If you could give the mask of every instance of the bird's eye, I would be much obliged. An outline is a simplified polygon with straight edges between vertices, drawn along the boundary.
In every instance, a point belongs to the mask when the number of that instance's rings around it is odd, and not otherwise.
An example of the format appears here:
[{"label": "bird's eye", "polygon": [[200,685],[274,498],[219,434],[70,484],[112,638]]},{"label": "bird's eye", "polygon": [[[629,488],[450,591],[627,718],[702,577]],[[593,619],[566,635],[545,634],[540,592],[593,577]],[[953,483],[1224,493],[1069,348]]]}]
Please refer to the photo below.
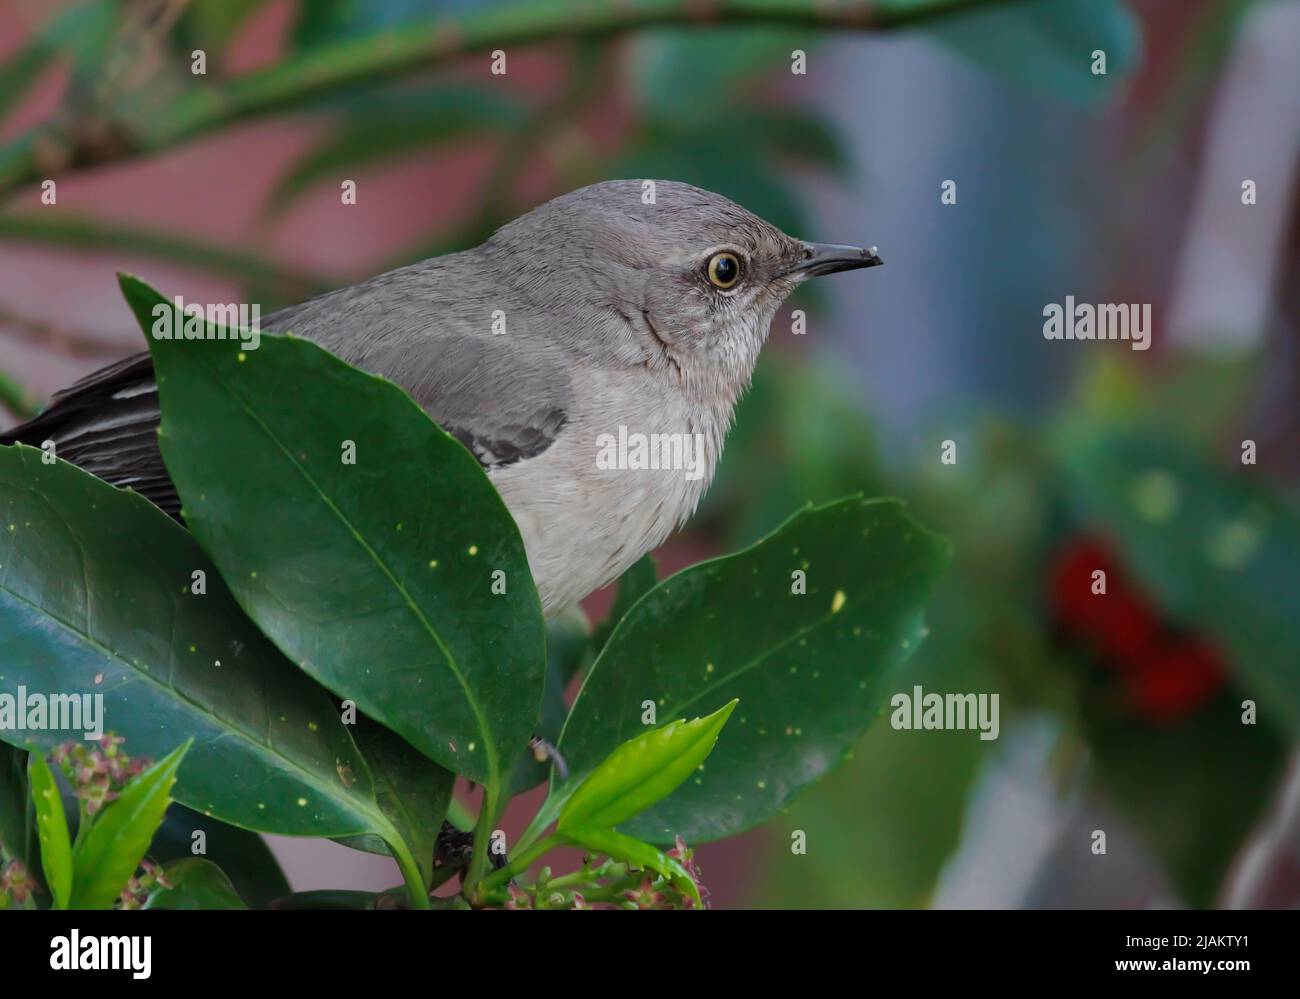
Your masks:
[{"label": "bird's eye", "polygon": [[739,279],[741,271],[740,261],[734,253],[724,251],[715,254],[708,260],[707,273],[710,282],[719,289],[728,289],[734,286]]}]

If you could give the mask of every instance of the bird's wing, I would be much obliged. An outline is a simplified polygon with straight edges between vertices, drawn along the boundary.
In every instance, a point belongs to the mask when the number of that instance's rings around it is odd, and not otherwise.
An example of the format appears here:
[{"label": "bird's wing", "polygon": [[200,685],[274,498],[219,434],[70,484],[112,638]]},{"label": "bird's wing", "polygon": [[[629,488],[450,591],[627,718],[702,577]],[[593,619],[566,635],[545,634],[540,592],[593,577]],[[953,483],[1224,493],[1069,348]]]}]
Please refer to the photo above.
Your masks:
[{"label": "bird's wing", "polygon": [[180,501],[164,466],[155,436],[159,420],[158,398],[150,355],[144,351],[93,373],[55,395],[49,407],[32,420],[0,435],[0,444],[24,443],[37,447],[53,440],[56,455],[115,485],[133,488],[173,517],[179,515]]},{"label": "bird's wing", "polygon": [[[563,361],[552,346],[532,338],[506,339],[477,323],[455,318],[463,303],[434,315],[412,314],[400,295],[382,295],[383,286],[358,296],[367,286],[347,289],[268,317],[264,325],[272,331],[289,330],[318,342],[361,369],[385,376],[404,388],[445,430],[458,438],[490,470],[545,452],[564,426],[571,403],[571,389]],[[150,354],[141,353],[98,371],[55,396],[51,406],[31,421],[0,436],[0,444],[55,442],[55,453],[115,485],[132,487],[172,516],[178,516],[181,504],[161,459],[155,434],[161,414]]]}]

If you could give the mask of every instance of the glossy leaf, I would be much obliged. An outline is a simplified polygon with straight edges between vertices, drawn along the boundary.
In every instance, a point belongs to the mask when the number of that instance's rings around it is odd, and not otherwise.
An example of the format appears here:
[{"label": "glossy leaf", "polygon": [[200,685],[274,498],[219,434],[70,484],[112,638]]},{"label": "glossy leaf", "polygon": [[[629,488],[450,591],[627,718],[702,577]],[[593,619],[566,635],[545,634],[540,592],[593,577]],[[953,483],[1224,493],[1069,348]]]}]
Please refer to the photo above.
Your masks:
[{"label": "glossy leaf", "polygon": [[698,906],[701,902],[699,889],[685,868],[675,859],[669,857],[652,845],[603,827],[575,826],[565,830],[560,837],[571,843],[619,860],[625,860],[638,868],[654,871],[672,880],[674,884],[691,896]]},{"label": "glossy leaf", "polygon": [[[23,684],[31,693],[103,694],[103,710],[134,755],[160,757],[188,735],[195,739],[175,792],[178,800],[238,826],[290,835],[343,835],[383,829],[385,821],[374,800],[370,774],[327,695],[284,660],[240,612],[218,574],[189,533],[140,496],[113,487],[67,463],[43,464],[41,451],[20,445],[0,447],[0,633],[6,637],[0,656],[0,684],[9,691]],[[0,732],[0,738],[48,749],[82,731]],[[205,595],[188,592],[195,572],[205,573]],[[351,785],[344,785],[339,770],[352,773]]]},{"label": "glossy leaf", "polygon": [[[767,819],[838,762],[873,721],[896,682],[899,669],[926,634],[922,611],[947,561],[948,544],[917,525],[898,501],[852,498],[801,511],[764,541],[739,553],[693,566],[658,584],[619,625],[590,671],[573,708],[559,745],[575,774],[589,771],[640,727],[644,701],[653,701],[659,716],[675,717],[740,699],[736,715],[707,765],[668,798],[622,827],[653,842],[671,842],[678,833],[691,844],[734,834]],[[796,593],[801,572],[807,593]]]},{"label": "glossy leaf", "polygon": [[151,891],[142,908],[147,909],[178,910],[241,910],[249,908],[239,896],[230,880],[218,865],[205,858],[191,857],[164,866],[164,878],[173,886],[168,888],[158,885]]},{"label": "glossy leaf", "polygon": [[[455,775],[423,756],[393,733],[368,719],[360,718],[354,730],[354,739],[367,762],[374,781],[376,800],[391,823],[410,847],[427,884],[431,876],[434,846],[454,790]],[[378,854],[390,854],[391,850],[382,837],[373,834],[339,840],[344,845]]]},{"label": "glossy leaf", "polygon": [[584,779],[560,813],[556,829],[562,833],[575,826],[606,828],[618,826],[668,796],[700,767],[713,749],[719,734],[738,702],[733,700],[712,714],[689,721],[681,719],[632,738],[619,747]]},{"label": "glossy leaf", "polygon": [[[587,620],[580,607],[574,606],[547,620],[546,625],[547,670],[540,715],[534,734],[554,745],[558,740],[568,712],[566,693],[575,675],[590,658],[592,638]],[[548,779],[554,764],[549,760],[539,762],[530,751],[525,751],[516,762],[510,780],[511,795],[518,794]]]},{"label": "glossy leaf", "polygon": [[[201,814],[179,803],[173,803],[147,852],[150,857],[161,862],[167,871],[172,865],[195,857],[195,846],[201,844],[203,858],[212,862],[228,877],[237,895],[253,908],[261,907],[272,900],[290,894],[291,888],[278,862],[260,835]],[[183,773],[177,792],[185,781]]]},{"label": "glossy leaf", "polygon": [[73,878],[72,849],[68,825],[59,788],[54,776],[43,755],[38,752],[29,754],[28,774],[34,806],[46,885],[50,891],[54,908],[67,909],[71,897]]},{"label": "glossy leaf", "polygon": [[136,870],[164,816],[171,799],[171,791],[182,760],[193,743],[188,739],[184,744],[131,780],[115,799],[96,815],[73,855],[72,886],[69,909],[101,909],[110,908]]},{"label": "glossy leaf", "polygon": [[[542,614],[518,530],[478,462],[395,385],[351,367],[314,344],[297,338],[264,334],[256,351],[226,340],[151,340],[163,414],[159,437],[165,462],[182,498],[186,523],[220,568],[241,606],[298,667],[449,769],[484,783],[501,773],[522,749],[537,719],[545,669]],[[146,332],[154,327],[154,310],[173,306],[138,279],[122,276],[123,291]],[[506,573],[507,593],[492,593],[492,573]],[[355,463],[344,460],[349,441],[355,448]]]},{"label": "glossy leaf", "polygon": [[17,747],[0,742],[0,843],[11,858],[19,860],[43,882],[43,876],[39,868],[39,846],[35,823],[34,805],[31,799],[27,774],[27,752]]},{"label": "glossy leaf", "polygon": [[620,577],[615,598],[606,616],[595,629],[591,638],[592,653],[598,656],[618,623],[644,595],[654,588],[658,580],[657,564],[651,555],[646,554]]}]

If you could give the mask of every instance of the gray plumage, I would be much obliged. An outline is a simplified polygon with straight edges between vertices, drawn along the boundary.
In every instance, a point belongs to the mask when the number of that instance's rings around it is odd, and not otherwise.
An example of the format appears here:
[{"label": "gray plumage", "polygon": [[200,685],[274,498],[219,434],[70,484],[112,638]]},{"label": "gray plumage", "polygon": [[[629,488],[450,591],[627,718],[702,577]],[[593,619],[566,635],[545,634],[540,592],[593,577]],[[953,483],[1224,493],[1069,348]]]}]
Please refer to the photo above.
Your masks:
[{"label": "gray plumage", "polygon": [[[738,398],[747,385],[774,314],[787,295],[808,276],[880,263],[873,250],[800,242],[720,196],[677,182],[655,181],[651,204],[641,180],[595,184],[555,199],[506,225],[479,247],[402,268],[275,313],[262,321],[264,329],[308,337],[354,365],[395,381],[482,462],[520,527],[545,610],[551,614],[614,578],[690,516],[710,481]],[[55,441],[57,454],[114,484],[136,489],[175,517],[180,505],[157,449],[158,397],[147,352],[97,372],[58,395],[46,413],[0,438],[0,443]],[[704,443],[704,473],[692,480],[680,471],[597,467],[598,437],[630,433],[700,435]],[[711,277],[710,264],[718,253],[732,254],[739,275],[724,289]]]}]

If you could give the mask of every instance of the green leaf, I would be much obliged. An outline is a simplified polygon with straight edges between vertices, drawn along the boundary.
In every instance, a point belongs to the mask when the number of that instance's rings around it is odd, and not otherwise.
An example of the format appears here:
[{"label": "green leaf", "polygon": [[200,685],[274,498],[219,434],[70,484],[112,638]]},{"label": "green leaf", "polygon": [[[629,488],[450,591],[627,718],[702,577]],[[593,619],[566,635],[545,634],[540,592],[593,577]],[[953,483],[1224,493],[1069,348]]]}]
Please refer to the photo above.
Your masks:
[{"label": "green leaf", "polygon": [[1070,495],[1086,521],[1118,545],[1125,568],[1132,572],[1172,621],[1213,638],[1227,654],[1243,693],[1257,701],[1261,715],[1294,732],[1300,729],[1300,671],[1294,667],[1295,649],[1300,646],[1300,616],[1296,615],[1294,595],[1300,591],[1300,520],[1294,507],[1272,492],[1249,465],[1235,475],[1203,459],[1171,438],[1142,435],[1121,428],[1065,432],[1058,450],[1070,484]]},{"label": "green leaf", "polygon": [[712,751],[720,732],[737,704],[733,699],[713,714],[689,721],[681,719],[632,738],[619,747],[584,779],[560,813],[556,829],[562,833],[574,826],[611,828],[621,824],[669,795],[699,767]]},{"label": "green leaf", "polygon": [[[767,819],[838,762],[874,720],[901,667],[926,634],[922,610],[948,559],[948,544],[917,525],[897,501],[853,498],[801,511],[764,541],[742,552],[693,566],[658,584],[617,627],[576,699],[559,745],[575,774],[589,770],[640,727],[643,701],[653,701],[660,715],[675,717],[740,699],[736,718],[706,767],[660,804],[625,825],[626,831],[656,842],[670,842],[678,834],[693,843],[736,834]],[[806,572],[806,594],[795,593],[795,572]]]},{"label": "green leaf", "polygon": [[571,843],[619,860],[625,860],[637,867],[654,871],[666,877],[693,898],[697,906],[702,903],[698,887],[684,867],[676,860],[669,857],[652,845],[603,827],[576,826],[564,830],[559,836]]},{"label": "green leaf", "polygon": [[658,580],[657,564],[651,554],[645,554],[618,579],[616,596],[605,618],[596,628],[591,637],[591,646],[594,654],[599,655],[618,623],[644,595],[654,588]]},{"label": "green leaf", "polygon": [[60,791],[53,774],[41,752],[29,753],[29,780],[36,818],[43,867],[47,886],[51,894],[54,908],[65,909],[69,907],[73,881],[72,846]]},{"label": "green leaf", "polygon": [[[922,734],[877,723],[866,732],[844,765],[796,799],[785,813],[758,832],[764,842],[755,864],[764,874],[748,886],[743,906],[762,908],[923,908],[929,904],[946,862],[961,842],[968,798],[989,748],[999,744],[980,740],[973,731],[930,731]],[[936,607],[931,609],[935,632],[908,667],[909,681],[929,690],[977,691],[996,688],[997,679],[970,662],[980,655],[967,634],[945,635]],[[805,855],[791,853],[791,834],[800,830],[813,847]],[[969,602],[969,591],[948,576],[940,587]],[[957,654],[952,658],[938,652],[942,635]]]},{"label": "green leaf", "polygon": [[142,908],[169,910],[243,910],[248,908],[236,891],[230,880],[218,865],[207,859],[192,857],[165,865],[164,877],[173,886],[169,889],[157,884],[150,892]]},{"label": "green leaf", "polygon": [[170,794],[181,762],[194,741],[188,741],[128,783],[121,793],[94,818],[73,856],[72,886],[69,909],[110,909],[127,882],[136,872],[171,800]]},{"label": "green leaf", "polygon": [[[291,888],[277,861],[260,835],[202,814],[175,802],[169,809],[147,852],[148,856],[159,860],[169,872],[172,865],[195,857],[196,844],[202,844],[202,856],[218,866],[231,882],[236,893],[252,908],[259,908],[273,900],[290,894]],[[183,772],[177,791],[185,784]],[[202,833],[202,840],[196,839],[195,833]]]},{"label": "green leaf", "polygon": [[[283,659],[238,609],[215,569],[187,532],[141,496],[115,488],[64,461],[44,465],[41,451],[20,445],[0,447],[0,633],[6,637],[0,656],[0,683],[9,690],[23,684],[32,693],[103,695],[103,711],[134,755],[161,756],[189,735],[196,743],[180,775],[176,797],[196,809],[245,828],[291,835],[344,835],[385,829],[386,823],[374,800],[370,775],[329,697]],[[28,732],[5,730],[0,739],[49,749],[82,731],[47,730]],[[204,596],[188,592],[195,572],[207,576]],[[355,779],[345,786],[338,771],[349,771]]]},{"label": "green leaf", "polygon": [[36,830],[34,804],[31,799],[27,774],[27,752],[17,747],[0,742],[0,843],[11,859],[16,859],[23,863],[40,882],[44,880],[39,861],[39,838]]},{"label": "green leaf", "polygon": [[[263,334],[257,350],[243,350],[227,340],[151,340],[163,413],[160,435],[163,457],[183,499],[186,522],[220,569],[242,607],[298,667],[449,769],[490,785],[524,746],[538,717],[545,665],[542,614],[518,530],[478,462],[393,383],[358,371],[307,340]],[[123,291],[146,332],[154,326],[153,310],[174,307],[137,278],[122,276]],[[506,572],[507,593],[492,594],[492,572]],[[342,448],[347,441],[355,443],[356,464],[344,463]]]},{"label": "green leaf", "polygon": [[[427,885],[431,877],[435,842],[450,803],[455,783],[455,775],[427,759],[393,733],[369,719],[359,718],[354,733],[354,739],[367,762],[373,777],[377,803],[411,849]],[[379,854],[391,854],[391,849],[381,836],[368,835],[339,839],[343,845]]]},{"label": "green leaf", "polygon": [[[566,693],[575,675],[589,659],[592,639],[587,618],[579,606],[572,606],[546,621],[547,670],[540,717],[533,734],[555,745],[558,740],[568,713]],[[548,779],[552,768],[551,761],[538,762],[531,752],[526,751],[516,761],[509,784],[510,795],[516,795]]]}]

